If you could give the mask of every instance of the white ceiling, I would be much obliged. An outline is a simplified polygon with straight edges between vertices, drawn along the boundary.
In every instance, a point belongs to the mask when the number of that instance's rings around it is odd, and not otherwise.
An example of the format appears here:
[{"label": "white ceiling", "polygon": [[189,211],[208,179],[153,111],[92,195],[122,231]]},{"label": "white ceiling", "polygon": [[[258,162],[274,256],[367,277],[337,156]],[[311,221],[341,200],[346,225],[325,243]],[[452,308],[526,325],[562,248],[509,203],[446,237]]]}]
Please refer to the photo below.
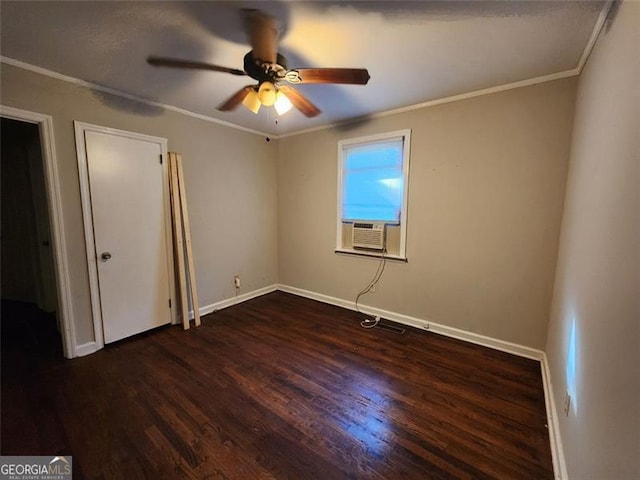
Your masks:
[{"label": "white ceiling", "polygon": [[[72,2],[0,1],[1,54],[6,62],[18,61],[165,105],[178,108],[260,132],[281,135],[449,97],[537,78],[575,74],[598,24],[604,1],[376,1],[372,2],[330,1],[302,2],[289,1],[119,2],[112,1]],[[218,112],[215,107],[252,80],[216,72],[166,69],[149,66],[145,59],[151,55],[206,62],[241,69],[243,56],[249,49],[238,11],[244,7],[258,8],[277,17],[281,23],[280,50],[288,59],[289,67],[365,67],[372,75],[368,86],[308,85],[296,86],[323,111],[312,120],[293,110],[278,120],[273,108],[263,108],[257,116],[241,106],[232,112]],[[97,97],[117,108],[132,109],[146,115],[157,115],[162,109],[154,107],[143,108],[96,91]]]}]

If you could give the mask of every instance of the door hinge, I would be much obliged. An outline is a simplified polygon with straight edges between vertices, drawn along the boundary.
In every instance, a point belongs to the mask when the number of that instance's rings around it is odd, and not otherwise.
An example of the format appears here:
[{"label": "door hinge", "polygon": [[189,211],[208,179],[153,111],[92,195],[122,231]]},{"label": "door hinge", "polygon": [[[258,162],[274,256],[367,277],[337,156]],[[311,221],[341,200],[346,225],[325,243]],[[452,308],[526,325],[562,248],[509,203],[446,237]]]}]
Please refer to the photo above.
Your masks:
[{"label": "door hinge", "polygon": [[164,163],[163,162],[163,156],[164,155],[160,154],[160,164]]},{"label": "door hinge", "polygon": [[171,299],[168,300],[169,306],[170,309],[172,305]]}]

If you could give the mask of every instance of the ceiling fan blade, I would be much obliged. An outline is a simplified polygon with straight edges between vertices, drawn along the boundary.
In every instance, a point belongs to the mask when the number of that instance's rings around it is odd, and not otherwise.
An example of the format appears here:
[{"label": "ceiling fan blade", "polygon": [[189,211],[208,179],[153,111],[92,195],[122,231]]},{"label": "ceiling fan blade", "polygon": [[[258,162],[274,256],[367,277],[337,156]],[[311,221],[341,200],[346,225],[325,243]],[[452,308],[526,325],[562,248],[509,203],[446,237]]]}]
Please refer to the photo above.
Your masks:
[{"label": "ceiling fan blade", "polygon": [[353,68],[305,68],[293,70],[298,73],[299,81],[291,83],[304,83],[306,84],[315,83],[352,84],[357,85],[366,85],[370,78],[370,76],[367,69]]},{"label": "ceiling fan blade", "polygon": [[235,109],[255,87],[252,85],[247,85],[234,94],[216,109],[223,111],[229,111]]},{"label": "ceiling fan blade", "polygon": [[298,91],[292,87],[287,85],[279,85],[279,90],[287,96],[295,108],[296,108],[306,116],[310,118],[319,115],[321,112],[314,104]]},{"label": "ceiling fan blade", "polygon": [[154,57],[152,56],[147,58],[147,61],[150,65],[174,68],[193,69],[207,70],[233,74],[234,75],[243,76],[248,75],[243,70],[235,69],[211,64],[202,62],[188,61],[177,59],[161,57]]},{"label": "ceiling fan blade", "polygon": [[253,57],[267,63],[275,64],[277,61],[278,37],[278,26],[275,18],[266,13],[256,9],[244,9],[243,11],[245,28],[253,51]]}]

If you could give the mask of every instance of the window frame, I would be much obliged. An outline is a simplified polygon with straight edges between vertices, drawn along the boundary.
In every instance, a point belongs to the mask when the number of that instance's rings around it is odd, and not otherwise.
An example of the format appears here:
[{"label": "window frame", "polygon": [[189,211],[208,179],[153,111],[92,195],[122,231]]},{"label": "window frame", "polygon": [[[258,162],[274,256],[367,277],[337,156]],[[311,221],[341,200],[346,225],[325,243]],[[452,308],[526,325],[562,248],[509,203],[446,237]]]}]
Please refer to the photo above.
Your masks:
[{"label": "window frame", "polygon": [[353,222],[343,222],[342,217],[342,207],[345,153],[346,147],[367,144],[401,137],[403,141],[402,161],[403,183],[403,195],[399,223],[393,222],[384,222],[388,225],[399,225],[400,230],[399,249],[399,254],[386,255],[388,258],[406,261],[406,241],[408,202],[409,180],[410,149],[411,141],[411,129],[403,129],[394,131],[341,140],[338,143],[338,160],[337,193],[336,232],[336,253],[345,253],[366,256],[381,256],[376,252],[356,250],[352,247],[350,248],[342,246],[343,226]]}]

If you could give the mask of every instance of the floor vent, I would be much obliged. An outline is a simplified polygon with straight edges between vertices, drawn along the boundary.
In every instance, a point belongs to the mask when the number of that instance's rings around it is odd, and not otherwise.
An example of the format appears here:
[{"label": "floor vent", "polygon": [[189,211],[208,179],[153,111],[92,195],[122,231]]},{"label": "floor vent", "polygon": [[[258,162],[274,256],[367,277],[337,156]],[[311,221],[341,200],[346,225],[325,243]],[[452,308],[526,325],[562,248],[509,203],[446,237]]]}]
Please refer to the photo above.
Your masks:
[{"label": "floor vent", "polygon": [[388,331],[399,334],[403,334],[407,331],[405,329],[391,324],[379,322],[378,323],[375,327],[375,328],[379,328]]}]

